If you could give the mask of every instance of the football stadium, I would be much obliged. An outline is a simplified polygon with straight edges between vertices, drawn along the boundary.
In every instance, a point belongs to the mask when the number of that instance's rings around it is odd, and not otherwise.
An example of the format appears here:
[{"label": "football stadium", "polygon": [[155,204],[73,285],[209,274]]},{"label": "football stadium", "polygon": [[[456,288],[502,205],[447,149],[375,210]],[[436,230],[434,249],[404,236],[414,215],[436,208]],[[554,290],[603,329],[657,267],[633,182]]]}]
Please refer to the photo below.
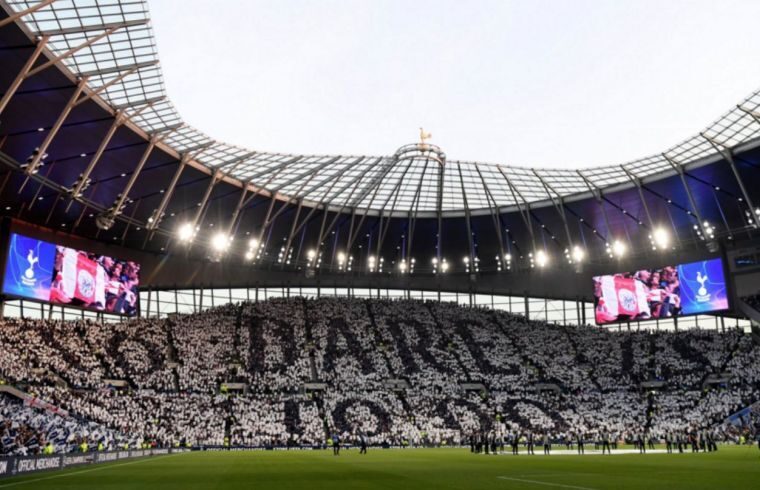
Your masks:
[{"label": "football stadium", "polygon": [[[760,13],[757,2],[678,2],[474,2],[422,2],[135,0],[0,0],[0,488],[103,489],[381,488],[500,489],[756,488],[760,479],[760,93],[751,25]],[[628,62],[683,72],[646,81],[624,69]],[[697,75],[699,59],[711,65],[709,82]]]}]

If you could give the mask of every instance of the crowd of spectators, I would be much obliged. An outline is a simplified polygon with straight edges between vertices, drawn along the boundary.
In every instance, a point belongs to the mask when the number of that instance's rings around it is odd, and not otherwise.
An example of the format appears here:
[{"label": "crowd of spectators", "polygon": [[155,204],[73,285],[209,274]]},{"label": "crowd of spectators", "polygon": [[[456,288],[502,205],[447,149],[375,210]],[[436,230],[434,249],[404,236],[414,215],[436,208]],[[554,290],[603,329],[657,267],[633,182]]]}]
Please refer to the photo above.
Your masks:
[{"label": "crowd of spectators", "polygon": [[57,450],[71,450],[82,439],[98,440],[111,447],[126,443],[274,446],[323,444],[332,437],[348,442],[360,437],[376,445],[461,445],[484,431],[502,438],[521,433],[550,434],[552,438],[597,437],[606,432],[620,439],[632,439],[644,431],[652,437],[719,426],[728,415],[760,399],[760,348],[750,336],[738,331],[626,332],[551,324],[500,311],[435,302],[294,297],[220,306],[199,313],[116,323],[6,319],[0,323],[0,378],[70,412],[69,419],[1,399],[3,452],[37,452],[54,432]]}]

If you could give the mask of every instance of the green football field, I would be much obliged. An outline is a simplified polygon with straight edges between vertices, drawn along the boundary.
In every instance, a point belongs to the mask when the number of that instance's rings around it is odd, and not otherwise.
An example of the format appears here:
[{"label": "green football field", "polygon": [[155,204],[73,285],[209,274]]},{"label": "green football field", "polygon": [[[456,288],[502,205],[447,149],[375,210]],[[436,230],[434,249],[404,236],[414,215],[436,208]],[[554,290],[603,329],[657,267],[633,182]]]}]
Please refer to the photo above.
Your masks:
[{"label": "green football field", "polygon": [[370,450],[369,455],[359,455],[357,450],[344,451],[336,458],[330,451],[250,452],[217,452],[176,454],[0,480],[0,488],[73,490],[92,489],[188,490],[199,489],[233,490],[238,489],[416,489],[574,489],[578,490],[619,489],[653,490],[658,489],[760,489],[760,451],[755,447],[721,447],[719,453],[591,456],[549,456],[474,455],[465,449]]}]

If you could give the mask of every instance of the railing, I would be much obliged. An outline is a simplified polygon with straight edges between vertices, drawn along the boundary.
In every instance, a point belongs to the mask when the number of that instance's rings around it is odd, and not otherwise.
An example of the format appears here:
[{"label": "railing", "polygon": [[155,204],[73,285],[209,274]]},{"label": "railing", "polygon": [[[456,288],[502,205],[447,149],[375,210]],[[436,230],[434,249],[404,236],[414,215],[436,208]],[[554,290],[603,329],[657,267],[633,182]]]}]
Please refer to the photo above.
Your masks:
[{"label": "railing", "polygon": [[52,470],[58,470],[75,466],[88,465],[112,462],[136,458],[164,455],[186,452],[190,450],[189,448],[155,448],[153,449],[142,449],[80,453],[71,453],[55,455],[37,456],[22,456],[0,457],[0,478]]}]

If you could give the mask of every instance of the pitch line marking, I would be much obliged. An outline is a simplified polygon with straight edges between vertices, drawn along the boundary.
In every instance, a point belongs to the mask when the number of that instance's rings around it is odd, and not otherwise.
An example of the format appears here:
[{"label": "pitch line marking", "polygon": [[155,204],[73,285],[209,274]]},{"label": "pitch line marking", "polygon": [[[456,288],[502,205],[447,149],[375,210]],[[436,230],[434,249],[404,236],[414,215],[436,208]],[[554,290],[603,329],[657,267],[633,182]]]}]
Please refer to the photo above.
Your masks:
[{"label": "pitch line marking", "polygon": [[503,476],[498,476],[497,479],[507,480],[526,483],[530,483],[539,485],[579,490],[597,490],[592,488],[586,487],[567,485],[542,481],[526,479],[514,478]]},{"label": "pitch line marking", "polygon": [[148,461],[155,460],[157,457],[168,456],[172,455],[158,455],[160,456],[153,457],[111,465],[103,465],[83,470],[40,478],[35,479],[18,481],[4,484],[0,484],[0,488],[3,488],[30,483],[49,480],[59,478],[75,475],[97,471],[104,469],[119,467],[134,464],[142,463]]}]

